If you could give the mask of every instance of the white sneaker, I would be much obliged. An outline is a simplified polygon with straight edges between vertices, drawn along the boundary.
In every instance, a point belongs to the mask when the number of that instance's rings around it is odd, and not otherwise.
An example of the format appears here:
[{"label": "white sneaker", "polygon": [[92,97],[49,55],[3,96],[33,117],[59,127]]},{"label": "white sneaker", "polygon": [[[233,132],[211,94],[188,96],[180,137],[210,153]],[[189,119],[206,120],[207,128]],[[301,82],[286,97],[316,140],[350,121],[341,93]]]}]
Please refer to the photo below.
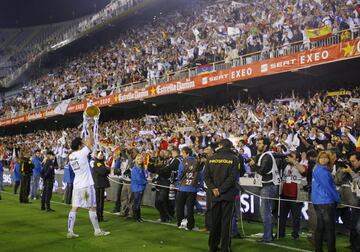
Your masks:
[{"label": "white sneaker", "polygon": [[104,231],[105,230],[102,230],[94,232],[94,235],[97,236],[106,236],[110,235],[110,232]]},{"label": "white sneaker", "polygon": [[71,239],[74,238],[78,238],[79,236],[79,235],[74,233],[68,232],[67,234],[67,238]]}]

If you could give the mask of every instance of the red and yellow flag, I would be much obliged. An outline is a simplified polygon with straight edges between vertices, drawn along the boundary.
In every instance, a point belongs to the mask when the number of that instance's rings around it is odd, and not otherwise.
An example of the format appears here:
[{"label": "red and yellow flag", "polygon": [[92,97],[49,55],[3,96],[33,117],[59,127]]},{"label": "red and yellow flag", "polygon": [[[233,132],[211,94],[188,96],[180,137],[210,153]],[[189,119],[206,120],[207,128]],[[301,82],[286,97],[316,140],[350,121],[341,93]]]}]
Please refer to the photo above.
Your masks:
[{"label": "red and yellow flag", "polygon": [[317,41],[328,38],[329,37],[332,35],[332,29],[328,26],[326,25],[320,28],[310,29],[305,29],[305,33],[308,38],[309,38],[311,42],[316,41]]}]

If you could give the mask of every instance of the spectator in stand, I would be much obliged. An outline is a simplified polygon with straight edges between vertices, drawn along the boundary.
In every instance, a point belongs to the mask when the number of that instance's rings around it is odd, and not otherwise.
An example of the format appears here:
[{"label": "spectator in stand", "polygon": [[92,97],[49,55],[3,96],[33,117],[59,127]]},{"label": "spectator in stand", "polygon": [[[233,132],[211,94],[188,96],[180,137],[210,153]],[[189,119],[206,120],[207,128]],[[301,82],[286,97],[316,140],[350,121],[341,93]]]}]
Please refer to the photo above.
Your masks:
[{"label": "spectator in stand", "polygon": [[290,1],[278,1],[272,0],[267,6],[260,2],[244,0],[237,1],[227,0],[217,3],[202,1],[194,1],[167,15],[157,17],[151,22],[140,27],[131,27],[125,32],[119,35],[118,39],[99,46],[87,54],[78,55],[53,69],[49,72],[43,73],[33,79],[23,87],[23,92],[2,104],[2,111],[8,115],[45,105],[50,105],[60,101],[89,93],[95,96],[100,97],[113,93],[117,88],[125,84],[143,81],[147,81],[151,84],[170,79],[179,75],[178,71],[191,67],[223,60],[229,62],[241,55],[261,51],[262,56],[273,57],[278,46],[286,46],[278,50],[278,55],[288,54],[290,43],[298,42],[307,46],[310,42],[304,29],[321,27],[327,25],[335,32],[350,28],[351,30],[360,25],[358,10],[358,4],[352,2],[331,0],[315,1],[305,0],[294,3]]}]

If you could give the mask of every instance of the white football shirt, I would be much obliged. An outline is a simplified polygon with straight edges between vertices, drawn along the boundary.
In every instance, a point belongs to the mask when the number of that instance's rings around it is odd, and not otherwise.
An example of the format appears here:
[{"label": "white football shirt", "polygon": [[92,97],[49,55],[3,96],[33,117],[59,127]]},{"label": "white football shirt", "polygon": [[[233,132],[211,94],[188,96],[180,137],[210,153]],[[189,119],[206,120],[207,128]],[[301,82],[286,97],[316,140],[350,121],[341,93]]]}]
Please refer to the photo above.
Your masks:
[{"label": "white football shirt", "polygon": [[79,150],[74,152],[69,155],[69,162],[74,172],[75,176],[73,186],[74,189],[84,188],[89,186],[94,185],[93,177],[92,176],[91,171],[88,160],[88,154],[92,151],[86,146]]}]

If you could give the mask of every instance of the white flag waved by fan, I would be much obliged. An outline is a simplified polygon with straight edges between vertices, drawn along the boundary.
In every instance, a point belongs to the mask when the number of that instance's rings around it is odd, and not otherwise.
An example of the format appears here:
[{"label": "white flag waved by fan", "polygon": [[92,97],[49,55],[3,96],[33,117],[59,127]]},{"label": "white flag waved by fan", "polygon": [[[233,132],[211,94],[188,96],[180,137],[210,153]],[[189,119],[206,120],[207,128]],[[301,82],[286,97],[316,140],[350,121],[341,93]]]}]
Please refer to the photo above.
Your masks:
[{"label": "white flag waved by fan", "polygon": [[56,114],[59,114],[64,115],[66,112],[68,107],[71,100],[72,99],[66,99],[68,100],[64,100],[57,106],[56,107],[54,110],[55,115]]}]

